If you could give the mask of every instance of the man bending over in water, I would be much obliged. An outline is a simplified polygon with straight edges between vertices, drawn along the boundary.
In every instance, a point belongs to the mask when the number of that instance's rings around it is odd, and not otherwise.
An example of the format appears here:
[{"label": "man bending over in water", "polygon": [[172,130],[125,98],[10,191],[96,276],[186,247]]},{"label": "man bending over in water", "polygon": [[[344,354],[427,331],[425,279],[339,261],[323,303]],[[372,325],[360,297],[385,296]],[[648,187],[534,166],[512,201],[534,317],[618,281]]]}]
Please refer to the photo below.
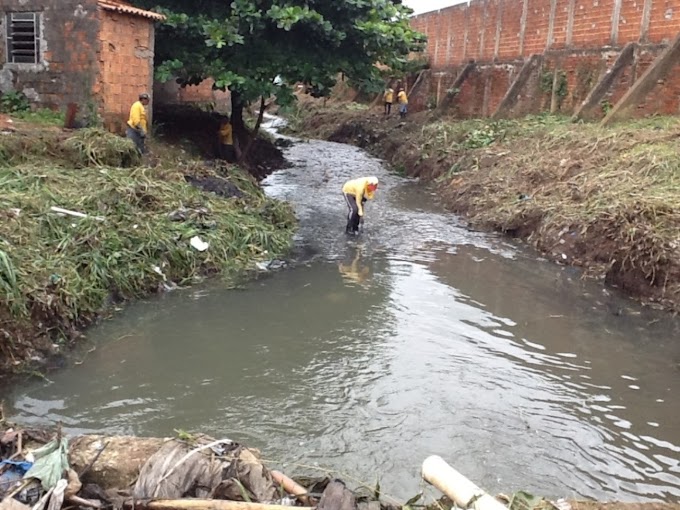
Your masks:
[{"label": "man bending over in water", "polygon": [[373,199],[379,183],[377,177],[372,176],[370,177],[364,177],[348,181],[344,184],[342,189],[348,208],[348,217],[346,229],[346,233],[356,235],[359,233],[359,225],[364,215],[364,205],[366,201]]}]

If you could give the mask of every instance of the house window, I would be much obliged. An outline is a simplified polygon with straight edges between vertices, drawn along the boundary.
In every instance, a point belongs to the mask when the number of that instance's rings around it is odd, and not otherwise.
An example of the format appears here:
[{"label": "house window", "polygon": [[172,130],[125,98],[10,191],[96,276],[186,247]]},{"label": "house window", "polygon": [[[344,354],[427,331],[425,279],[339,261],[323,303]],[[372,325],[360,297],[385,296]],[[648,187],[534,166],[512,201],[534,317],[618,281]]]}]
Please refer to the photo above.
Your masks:
[{"label": "house window", "polygon": [[36,64],[40,62],[40,34],[39,13],[31,12],[17,12],[7,14],[7,61],[10,63],[21,63]]}]

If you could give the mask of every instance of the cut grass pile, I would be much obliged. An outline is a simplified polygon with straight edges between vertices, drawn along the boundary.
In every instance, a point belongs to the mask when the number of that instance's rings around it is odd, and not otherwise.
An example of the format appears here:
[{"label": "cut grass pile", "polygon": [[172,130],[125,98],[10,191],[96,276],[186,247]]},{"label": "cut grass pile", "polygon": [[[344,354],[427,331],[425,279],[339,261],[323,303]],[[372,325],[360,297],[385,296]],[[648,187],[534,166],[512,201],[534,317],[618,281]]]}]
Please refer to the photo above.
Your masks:
[{"label": "cut grass pile", "polygon": [[[290,207],[266,197],[250,177],[231,167],[225,178],[239,189],[239,197],[225,199],[186,184],[185,174],[217,175],[198,163],[170,162],[156,168],[132,166],[138,162],[134,148],[126,139],[95,131],[85,130],[65,139],[62,132],[11,135],[0,137],[0,320],[0,365],[21,356],[33,337],[50,332],[52,338],[69,338],[113,303],[146,295],[172,282],[182,285],[208,274],[237,275],[253,267],[257,261],[280,256],[288,250],[295,221]],[[55,206],[86,214],[85,218],[57,214],[50,209]],[[191,246],[190,241],[196,235],[210,246],[201,252]]]}]

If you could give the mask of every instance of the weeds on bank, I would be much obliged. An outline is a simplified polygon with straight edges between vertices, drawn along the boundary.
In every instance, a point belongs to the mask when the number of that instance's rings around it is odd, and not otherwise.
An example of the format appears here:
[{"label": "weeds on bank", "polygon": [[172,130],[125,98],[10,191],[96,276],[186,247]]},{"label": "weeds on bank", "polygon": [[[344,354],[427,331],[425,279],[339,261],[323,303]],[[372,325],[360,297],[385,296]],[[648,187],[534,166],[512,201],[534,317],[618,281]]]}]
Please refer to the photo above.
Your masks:
[{"label": "weeds on bank", "polygon": [[11,91],[0,95],[0,113],[11,114],[13,118],[28,121],[34,124],[49,125],[63,125],[64,121],[64,116],[61,112],[48,109],[31,110],[31,101],[21,92]]},{"label": "weeds on bank", "polygon": [[[502,134],[475,150],[461,150],[459,142],[451,159],[456,172],[442,179],[443,189],[455,207],[466,212],[473,221],[508,231],[523,230],[532,235],[530,239],[543,250],[560,250],[566,244],[570,256],[589,258],[602,265],[604,271],[614,268],[618,273],[630,272],[641,275],[650,285],[660,290],[661,297],[680,301],[679,266],[680,234],[680,120],[659,118],[640,120],[604,129],[594,124],[574,124],[561,120],[539,123],[530,118],[503,123]],[[464,142],[476,133],[467,126],[431,126],[423,138],[432,137],[435,148],[445,146],[445,133]]]},{"label": "weeds on bank", "polygon": [[35,124],[49,126],[64,126],[65,117],[63,112],[46,109],[40,109],[33,111],[26,111],[16,112],[12,114],[12,117],[21,120]]},{"label": "weeds on bank", "polygon": [[[239,188],[244,196],[226,199],[199,190],[185,183],[184,174],[196,170],[185,163],[155,168],[139,167],[134,147],[126,139],[92,130],[84,130],[64,140],[62,133],[0,137],[0,263],[0,316],[7,317],[29,329],[49,328],[65,334],[86,323],[113,302],[145,295],[164,285],[188,283],[203,275],[218,273],[231,276],[251,267],[255,261],[282,255],[289,246],[294,219],[289,205],[267,198],[248,175],[231,166],[226,178]],[[58,215],[50,209],[55,206],[87,214],[86,218]],[[210,245],[206,251],[200,252],[190,246],[190,238],[198,236]],[[168,215],[177,210],[183,211],[183,219],[174,222]],[[0,353],[8,354],[8,339],[0,341]]]}]

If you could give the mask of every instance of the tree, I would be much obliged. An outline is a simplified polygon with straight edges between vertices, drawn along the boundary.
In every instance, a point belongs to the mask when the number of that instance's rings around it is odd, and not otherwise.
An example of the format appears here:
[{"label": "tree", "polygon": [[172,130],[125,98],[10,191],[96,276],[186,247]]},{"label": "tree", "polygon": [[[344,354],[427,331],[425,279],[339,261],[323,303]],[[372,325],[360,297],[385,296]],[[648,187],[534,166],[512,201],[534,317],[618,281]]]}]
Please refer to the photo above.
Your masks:
[{"label": "tree", "polygon": [[366,89],[383,85],[377,63],[394,70],[403,69],[411,52],[422,50],[425,37],[411,29],[408,18],[412,11],[399,0],[135,0],[139,6],[163,12],[168,18],[158,29],[156,46],[157,78],[164,82],[174,76],[182,85],[197,84],[208,77],[214,79],[216,88],[230,90],[232,101],[232,122],[236,136],[243,147],[249,147],[252,140],[243,122],[243,108],[260,99],[260,113],[254,135],[262,120],[266,100],[273,96],[281,106],[295,101],[292,85],[303,82],[315,97],[328,96],[340,73]]}]

